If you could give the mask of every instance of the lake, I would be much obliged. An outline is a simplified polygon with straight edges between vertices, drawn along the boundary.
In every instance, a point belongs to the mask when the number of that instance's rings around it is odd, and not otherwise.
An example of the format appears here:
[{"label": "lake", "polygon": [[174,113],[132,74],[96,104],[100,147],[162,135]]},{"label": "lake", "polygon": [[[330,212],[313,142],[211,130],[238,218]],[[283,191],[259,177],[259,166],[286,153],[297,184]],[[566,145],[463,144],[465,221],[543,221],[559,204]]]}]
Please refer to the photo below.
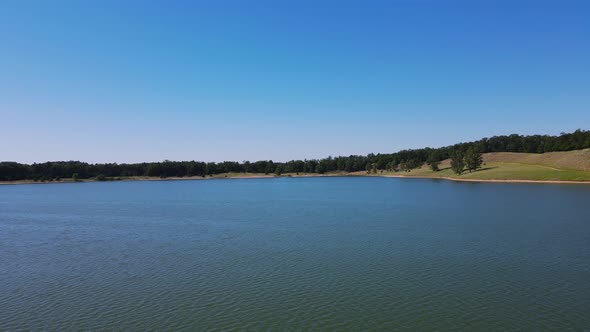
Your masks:
[{"label": "lake", "polygon": [[359,177],[320,177],[310,178],[239,179],[194,181],[153,181],[0,186],[0,330],[348,330],[590,330],[590,185],[563,185],[458,183],[442,180]]}]

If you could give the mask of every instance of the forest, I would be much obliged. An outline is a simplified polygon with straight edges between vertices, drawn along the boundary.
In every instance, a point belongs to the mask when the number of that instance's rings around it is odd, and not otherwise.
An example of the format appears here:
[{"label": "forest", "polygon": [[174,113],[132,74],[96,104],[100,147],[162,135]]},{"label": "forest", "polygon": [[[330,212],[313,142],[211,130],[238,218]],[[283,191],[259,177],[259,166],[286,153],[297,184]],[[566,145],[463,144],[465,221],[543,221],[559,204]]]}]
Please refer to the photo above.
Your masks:
[{"label": "forest", "polygon": [[[443,160],[459,155],[478,153],[499,152],[543,153],[557,151],[569,151],[590,148],[590,131],[579,129],[572,133],[563,133],[557,136],[545,135],[533,135],[525,136],[516,134],[484,138],[477,141],[457,144],[439,148],[425,148],[399,151],[395,153],[341,156],[307,160],[293,160],[285,162],[274,162],[270,160],[237,162],[233,161],[216,162],[188,161],[170,161],[135,163],[131,164],[105,163],[92,164],[78,161],[61,161],[27,164],[6,161],[0,163],[0,181],[32,180],[37,181],[53,181],[65,178],[106,180],[129,177],[144,176],[165,178],[174,177],[205,176],[226,173],[255,173],[280,175],[286,173],[316,173],[320,174],[337,171],[347,172],[385,170],[404,171],[420,167],[426,163],[436,165]],[[464,165],[458,165],[462,169]]]}]

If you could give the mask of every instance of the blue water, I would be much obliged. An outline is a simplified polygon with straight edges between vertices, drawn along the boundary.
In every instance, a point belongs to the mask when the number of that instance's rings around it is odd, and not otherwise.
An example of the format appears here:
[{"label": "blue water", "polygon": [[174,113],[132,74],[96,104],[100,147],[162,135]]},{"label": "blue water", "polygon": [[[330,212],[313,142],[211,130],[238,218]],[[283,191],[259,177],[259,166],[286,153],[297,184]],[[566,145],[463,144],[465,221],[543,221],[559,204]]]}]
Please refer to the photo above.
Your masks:
[{"label": "blue water", "polygon": [[461,183],[437,180],[349,177],[222,180],[86,183],[0,186],[0,330],[268,330],[590,330],[590,185],[495,184]]}]

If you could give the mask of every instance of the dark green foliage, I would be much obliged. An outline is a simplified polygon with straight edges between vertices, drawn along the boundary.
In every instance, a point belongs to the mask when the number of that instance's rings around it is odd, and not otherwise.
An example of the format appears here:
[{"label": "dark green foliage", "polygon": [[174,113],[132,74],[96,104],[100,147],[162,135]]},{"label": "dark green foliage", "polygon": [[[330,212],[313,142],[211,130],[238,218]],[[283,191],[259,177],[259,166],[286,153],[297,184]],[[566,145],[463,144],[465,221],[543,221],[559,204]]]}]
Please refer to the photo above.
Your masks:
[{"label": "dark green foliage", "polygon": [[443,158],[442,159],[441,152],[438,150],[433,150],[429,155],[427,160],[426,163],[430,166],[431,170],[436,172],[439,171],[439,166]]},{"label": "dark green foliage", "polygon": [[329,166],[330,162],[328,160],[324,159],[317,162],[316,170],[315,172],[319,174],[323,174],[329,171],[330,170]]},{"label": "dark green foliage", "polygon": [[32,178],[29,174],[30,174],[30,169],[29,171],[30,166],[13,162],[2,162],[0,165],[0,180],[6,181],[19,180],[23,179]]},{"label": "dark green foliage", "polygon": [[527,136],[515,135],[491,137],[468,143],[463,143],[435,149],[427,148],[412,150],[404,150],[389,154],[370,154],[366,156],[356,155],[324,158],[319,160],[294,160],[283,163],[276,163],[272,161],[238,162],[227,161],[218,163],[191,161],[170,161],[130,164],[107,163],[103,164],[92,164],[76,161],[68,161],[37,163],[30,165],[13,162],[0,162],[0,181],[30,180],[47,181],[63,178],[73,178],[73,174],[77,174],[76,179],[98,178],[100,174],[106,179],[139,176],[167,177],[204,176],[232,172],[264,173],[268,174],[277,173],[324,173],[337,171],[348,172],[367,171],[375,173],[379,170],[408,171],[427,163],[433,168],[439,162],[457,154],[467,153],[467,160],[456,160],[455,170],[462,172],[465,166],[472,171],[481,166],[481,159],[469,157],[470,147],[479,154],[490,152],[513,152],[536,153],[576,150],[590,148],[590,131],[578,130],[572,133],[564,133],[558,136],[539,135]]},{"label": "dark green foliage", "polygon": [[440,161],[433,161],[429,162],[429,165],[432,171],[436,172],[440,170],[439,169]]},{"label": "dark green foliage", "polygon": [[477,151],[475,146],[470,146],[467,150],[464,157],[464,161],[465,165],[469,171],[470,172],[474,171],[481,167],[481,166],[483,162],[482,154],[481,153]]},{"label": "dark green foliage", "polygon": [[459,175],[463,173],[465,165],[463,152],[460,150],[455,150],[451,156],[451,169],[452,169],[454,173],[459,174]]},{"label": "dark green foliage", "polygon": [[370,173],[376,174],[377,172],[377,164],[375,163],[367,163],[365,167],[367,174],[372,174]]},{"label": "dark green foliage", "polygon": [[74,173],[73,175],[72,173],[72,180],[75,182],[79,181],[79,177],[78,173]]},{"label": "dark green foliage", "polygon": [[408,162],[404,161],[400,163],[399,166],[400,171],[406,172],[410,172],[412,168],[410,168],[409,164],[408,166]]},{"label": "dark green foliage", "polygon": [[399,170],[406,172],[410,172],[412,169],[419,168],[422,164],[422,163],[415,159],[409,159],[411,160],[403,161],[399,164]]},{"label": "dark green foliage", "polygon": [[394,163],[395,162],[389,162],[388,164],[387,162],[386,170],[391,171],[398,172],[399,170],[399,165]]},{"label": "dark green foliage", "polygon": [[266,164],[265,163],[264,173],[267,174],[268,174],[274,171],[275,167],[274,168],[274,163],[271,161],[267,162],[265,162]]}]

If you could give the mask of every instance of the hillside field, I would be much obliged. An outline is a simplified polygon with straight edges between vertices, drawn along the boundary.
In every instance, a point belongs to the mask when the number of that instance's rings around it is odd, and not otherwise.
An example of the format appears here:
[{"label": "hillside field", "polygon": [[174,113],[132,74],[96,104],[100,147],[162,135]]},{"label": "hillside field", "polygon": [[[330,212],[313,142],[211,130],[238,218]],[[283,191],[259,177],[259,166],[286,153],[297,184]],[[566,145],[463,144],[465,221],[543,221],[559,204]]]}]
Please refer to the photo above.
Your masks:
[{"label": "hillside field", "polygon": [[409,172],[383,172],[383,175],[391,175],[441,178],[445,177],[461,179],[484,180],[524,180],[547,181],[590,181],[590,149],[562,152],[551,152],[542,154],[522,153],[510,153],[504,152],[483,154],[484,163],[481,169],[474,172],[466,172],[460,175],[454,174],[450,168],[450,160],[443,161],[440,166],[440,171],[434,172],[426,165]]}]

